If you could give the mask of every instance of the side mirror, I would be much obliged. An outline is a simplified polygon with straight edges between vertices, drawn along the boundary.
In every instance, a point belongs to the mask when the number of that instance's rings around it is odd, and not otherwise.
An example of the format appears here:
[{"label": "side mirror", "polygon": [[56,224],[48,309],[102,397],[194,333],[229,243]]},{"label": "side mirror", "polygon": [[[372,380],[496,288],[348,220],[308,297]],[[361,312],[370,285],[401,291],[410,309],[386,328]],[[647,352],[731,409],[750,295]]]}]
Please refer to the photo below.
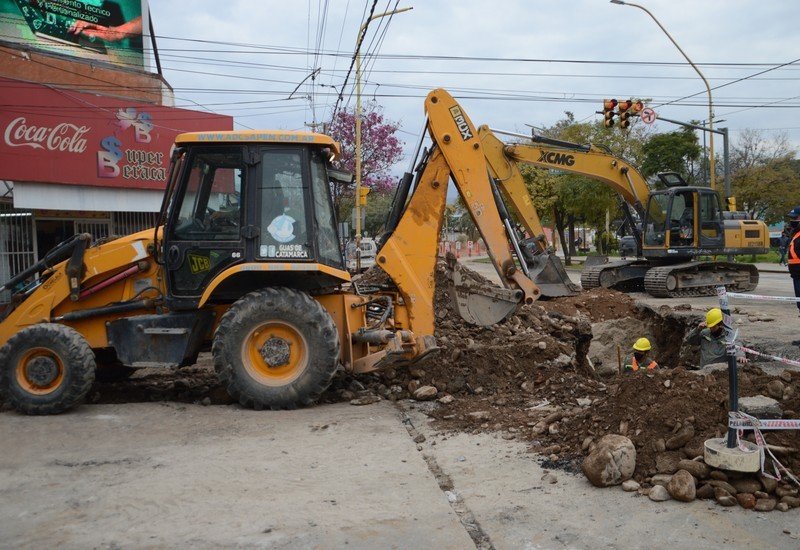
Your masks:
[{"label": "side mirror", "polygon": [[327,171],[329,179],[344,184],[349,184],[354,182],[355,178],[354,174],[346,171],[329,168],[328,167]]}]

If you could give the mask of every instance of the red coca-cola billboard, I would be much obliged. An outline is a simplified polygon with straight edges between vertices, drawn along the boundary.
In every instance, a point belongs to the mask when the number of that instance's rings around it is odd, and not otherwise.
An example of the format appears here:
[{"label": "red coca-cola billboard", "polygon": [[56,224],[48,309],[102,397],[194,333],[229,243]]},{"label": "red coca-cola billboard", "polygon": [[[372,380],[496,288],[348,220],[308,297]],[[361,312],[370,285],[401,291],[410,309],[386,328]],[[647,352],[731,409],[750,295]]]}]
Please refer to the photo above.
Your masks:
[{"label": "red coca-cola billboard", "polygon": [[48,87],[36,84],[0,78],[0,179],[5,180],[125,188],[162,189],[166,180],[172,145],[177,134],[190,131],[231,130],[233,125],[232,117],[148,104]]}]

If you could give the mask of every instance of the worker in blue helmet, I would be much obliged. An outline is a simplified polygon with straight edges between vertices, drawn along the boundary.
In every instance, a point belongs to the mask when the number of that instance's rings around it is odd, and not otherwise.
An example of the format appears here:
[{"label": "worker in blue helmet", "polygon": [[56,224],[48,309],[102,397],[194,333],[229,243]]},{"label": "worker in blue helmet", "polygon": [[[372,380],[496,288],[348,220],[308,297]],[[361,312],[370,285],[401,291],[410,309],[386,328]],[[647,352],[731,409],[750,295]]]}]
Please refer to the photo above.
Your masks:
[{"label": "worker in blue helmet", "polygon": [[[795,296],[800,298],[800,237],[800,209],[799,205],[789,212],[791,240],[788,247],[788,267],[793,283]],[[797,302],[797,306],[800,311],[800,302]]]}]

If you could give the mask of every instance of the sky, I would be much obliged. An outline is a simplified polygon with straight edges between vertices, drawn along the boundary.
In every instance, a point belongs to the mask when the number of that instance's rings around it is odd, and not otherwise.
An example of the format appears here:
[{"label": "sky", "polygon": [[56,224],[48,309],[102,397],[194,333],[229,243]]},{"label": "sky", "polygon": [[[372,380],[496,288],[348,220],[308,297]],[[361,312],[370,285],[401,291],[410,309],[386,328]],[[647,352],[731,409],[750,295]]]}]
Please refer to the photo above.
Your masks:
[{"label": "sky", "polygon": [[[475,124],[519,132],[552,125],[571,110],[578,121],[600,120],[603,98],[641,98],[662,117],[686,121],[708,119],[708,95],[700,77],[646,12],[632,6],[612,5],[606,0],[452,0],[378,0],[374,14],[413,6],[413,10],[371,21],[362,45],[364,85],[361,98],[381,104],[386,117],[401,124],[400,135],[409,154],[424,123],[423,102],[429,90],[444,86],[458,99]],[[375,0],[191,0],[149,0],[164,76],[175,90],[175,105],[233,115],[238,128],[308,130],[312,125],[330,121],[334,108],[354,107],[355,74],[351,72],[345,85],[359,30]],[[638,0],[653,13],[711,83],[716,127],[729,127],[733,141],[745,129],[759,129],[767,136],[783,133],[800,153],[800,37],[797,33],[800,11],[798,0]],[[656,121],[655,132],[673,131],[676,126]]]}]

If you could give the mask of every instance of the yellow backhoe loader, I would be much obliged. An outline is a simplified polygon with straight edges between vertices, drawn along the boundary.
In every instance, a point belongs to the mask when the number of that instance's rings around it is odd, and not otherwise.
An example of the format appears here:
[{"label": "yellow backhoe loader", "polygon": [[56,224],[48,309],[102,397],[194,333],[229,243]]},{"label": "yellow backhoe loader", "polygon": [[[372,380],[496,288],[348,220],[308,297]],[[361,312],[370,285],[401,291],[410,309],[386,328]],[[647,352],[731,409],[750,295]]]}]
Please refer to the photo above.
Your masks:
[{"label": "yellow backhoe loader", "polygon": [[[617,261],[586,267],[580,276],[583,289],[604,287],[630,291],[645,291],[656,297],[672,297],[713,294],[715,287],[723,285],[737,292],[754,290],[758,282],[758,272],[755,265],[722,261],[699,261],[697,257],[766,253],[769,248],[769,230],[762,220],[732,219],[732,213],[722,211],[718,195],[711,188],[690,186],[676,173],[658,174],[666,188],[652,192],[645,179],[637,169],[625,161],[591,145],[583,145],[537,136],[529,136],[497,131],[481,126],[478,132],[494,182],[508,199],[520,222],[534,238],[520,243],[528,271],[545,296],[558,296],[573,293],[577,290],[547,245],[539,217],[532,203],[519,168],[520,164],[580,174],[601,182],[616,191],[624,202],[623,209],[627,224],[634,234],[630,240],[632,260]],[[514,143],[504,143],[496,134],[508,134],[519,140]]]},{"label": "yellow backhoe loader", "polygon": [[177,139],[160,215],[156,228],[92,246],[89,235],[80,235],[54,248],[39,263],[8,281],[2,289],[17,289],[0,322],[0,393],[19,411],[30,414],[55,414],[78,404],[90,389],[97,372],[125,375],[140,367],[176,367],[194,364],[200,351],[210,348],[218,377],[236,400],[247,407],[280,409],[309,405],[326,389],[339,365],[350,372],[365,372],[390,366],[411,364],[434,352],[434,297],[436,260],[449,180],[453,180],[483,238],[505,288],[484,289],[471,284],[453,265],[454,296],[459,310],[468,321],[491,326],[512,312],[521,303],[531,303],[541,295],[536,285],[516,267],[509,243],[519,253],[514,231],[506,233],[508,219],[501,219],[477,130],[446,90],[433,90],[426,99],[427,131],[433,143],[420,162],[415,190],[394,205],[390,235],[377,253],[377,263],[392,281],[365,294],[353,284],[343,262],[329,190],[330,170],[329,161],[338,154],[338,144],[325,135],[284,131],[208,132],[181,134]]}]

